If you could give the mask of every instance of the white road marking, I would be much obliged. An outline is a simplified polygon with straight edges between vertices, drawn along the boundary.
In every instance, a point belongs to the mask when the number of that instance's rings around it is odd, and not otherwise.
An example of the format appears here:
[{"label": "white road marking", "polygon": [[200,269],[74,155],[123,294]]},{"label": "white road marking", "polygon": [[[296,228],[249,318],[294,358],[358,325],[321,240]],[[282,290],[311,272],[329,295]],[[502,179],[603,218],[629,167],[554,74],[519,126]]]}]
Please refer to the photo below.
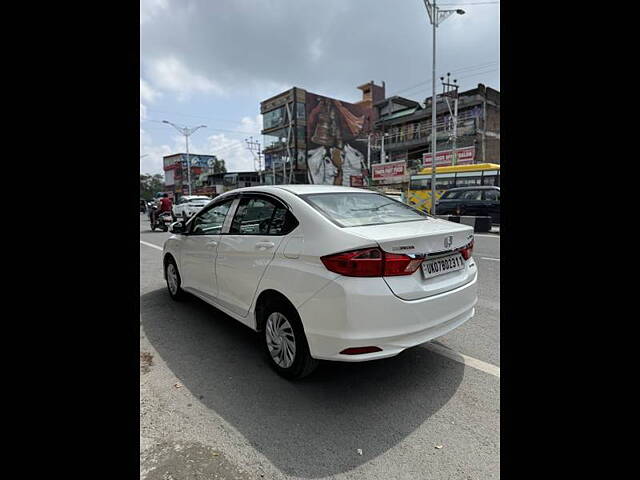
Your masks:
[{"label": "white road marking", "polygon": [[474,237],[491,238],[493,238],[500,239],[500,235],[498,234],[474,234]]},{"label": "white road marking", "polygon": [[488,363],[460,353],[435,343],[431,342],[424,344],[424,347],[445,357],[494,376],[500,379],[500,367]]},{"label": "white road marking", "polygon": [[[499,367],[465,355],[433,343],[426,343],[424,347],[436,353],[468,366],[500,378],[500,367]],[[157,245],[140,240],[140,243],[155,249],[162,251],[164,249]],[[500,259],[491,259],[495,261]]]},{"label": "white road marking", "polygon": [[500,261],[500,258],[484,257],[480,257],[481,259],[488,260]]},{"label": "white road marking", "polygon": [[156,249],[162,251],[163,249],[163,248],[154,244],[150,243],[140,240],[140,243],[145,245]]}]

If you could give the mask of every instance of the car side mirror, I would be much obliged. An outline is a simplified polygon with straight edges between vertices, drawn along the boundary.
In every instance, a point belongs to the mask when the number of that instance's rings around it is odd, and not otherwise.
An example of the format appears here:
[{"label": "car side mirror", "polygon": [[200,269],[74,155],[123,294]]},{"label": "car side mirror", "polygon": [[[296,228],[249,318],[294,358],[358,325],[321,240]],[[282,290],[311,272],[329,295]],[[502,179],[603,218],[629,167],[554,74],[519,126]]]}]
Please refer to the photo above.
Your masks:
[{"label": "car side mirror", "polygon": [[172,233],[182,234],[185,233],[186,229],[185,225],[182,221],[179,221],[172,223],[169,228],[169,231]]}]

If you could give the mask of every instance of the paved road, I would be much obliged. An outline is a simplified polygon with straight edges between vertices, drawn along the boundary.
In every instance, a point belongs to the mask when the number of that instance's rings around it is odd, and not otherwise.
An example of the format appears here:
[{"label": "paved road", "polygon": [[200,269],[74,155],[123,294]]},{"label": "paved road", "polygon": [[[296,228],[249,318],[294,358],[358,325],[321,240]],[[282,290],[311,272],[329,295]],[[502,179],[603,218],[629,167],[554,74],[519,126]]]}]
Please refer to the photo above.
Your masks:
[{"label": "paved road", "polygon": [[[140,251],[141,477],[149,480],[222,478],[255,479],[326,478],[349,479],[499,479],[499,266],[499,235],[477,236],[474,255],[480,270],[480,298],[475,319],[436,341],[434,346],[419,346],[391,359],[359,364],[324,363],[311,377],[291,384],[273,373],[258,350],[259,340],[254,332],[196,298],[178,304],[170,300],[162,277],[160,251],[141,242]],[[169,233],[151,232],[141,215],[140,240],[161,247]]]}]

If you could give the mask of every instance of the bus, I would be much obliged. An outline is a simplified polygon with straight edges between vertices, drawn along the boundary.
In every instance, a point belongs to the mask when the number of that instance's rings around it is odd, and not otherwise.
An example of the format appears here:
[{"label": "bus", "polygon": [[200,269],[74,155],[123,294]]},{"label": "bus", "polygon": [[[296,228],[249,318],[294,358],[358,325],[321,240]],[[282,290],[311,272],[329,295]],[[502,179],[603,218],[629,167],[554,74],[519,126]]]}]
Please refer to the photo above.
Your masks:
[{"label": "bus", "polygon": [[[463,187],[481,185],[487,185],[500,186],[500,164],[480,163],[478,164],[448,166],[436,167],[436,196],[438,200],[446,190],[457,187]],[[415,208],[429,212],[431,211],[431,167],[426,167],[417,174],[410,177],[410,181],[408,193],[408,203]]]}]

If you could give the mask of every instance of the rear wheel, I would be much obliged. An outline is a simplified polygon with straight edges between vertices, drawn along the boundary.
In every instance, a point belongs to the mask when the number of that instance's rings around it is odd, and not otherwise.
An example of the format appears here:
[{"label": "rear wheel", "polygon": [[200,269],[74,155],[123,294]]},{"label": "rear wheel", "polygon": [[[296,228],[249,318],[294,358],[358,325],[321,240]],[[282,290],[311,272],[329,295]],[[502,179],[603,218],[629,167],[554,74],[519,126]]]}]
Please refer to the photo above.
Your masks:
[{"label": "rear wheel", "polygon": [[263,336],[264,348],[273,369],[282,376],[289,379],[300,379],[310,374],[317,366],[319,362],[310,356],[308,345],[300,319],[294,308],[284,302],[276,302],[267,306],[264,312],[266,318]]}]

